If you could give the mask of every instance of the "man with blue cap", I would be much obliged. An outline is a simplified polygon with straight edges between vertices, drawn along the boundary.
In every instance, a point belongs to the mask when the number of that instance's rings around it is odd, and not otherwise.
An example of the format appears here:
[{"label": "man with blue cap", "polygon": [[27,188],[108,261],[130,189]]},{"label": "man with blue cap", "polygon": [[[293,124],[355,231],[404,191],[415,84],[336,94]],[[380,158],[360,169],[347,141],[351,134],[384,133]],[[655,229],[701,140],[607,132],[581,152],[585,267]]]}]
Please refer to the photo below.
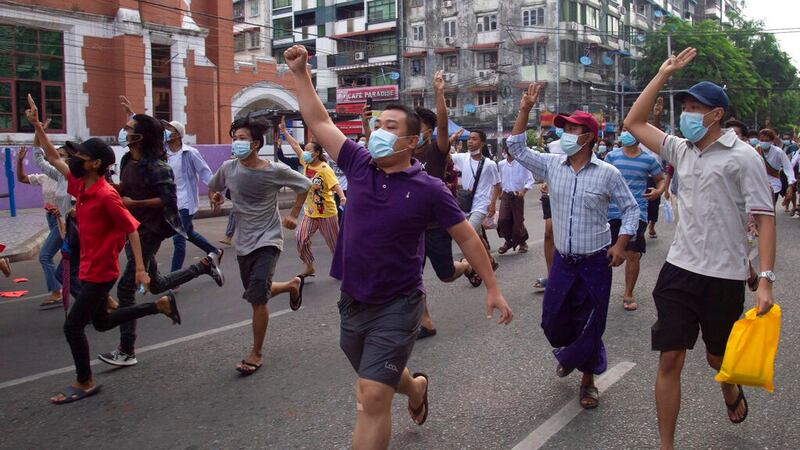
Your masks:
[{"label": "man with blue cap", "polygon": [[[625,120],[625,126],[641,142],[673,166],[681,181],[678,190],[680,219],[672,245],[653,292],[658,321],[652,326],[652,349],[661,353],[655,388],[661,449],[672,449],[681,396],[680,377],[687,349],[692,349],[701,329],[709,365],[716,370],[720,369],[731,328],[744,309],[744,282],[749,276],[747,232],[748,213],[754,216],[759,232],[760,277],[756,294],[756,305],[761,316],[774,305],[772,285],[776,280],[773,270],[775,259],[775,225],[774,210],[768,182],[760,157],[730,129],[723,129],[721,124],[730,103],[724,89],[708,81],[701,82],[674,97],[683,104],[679,128],[684,138],[667,135],[648,123],[648,116],[660,91],[669,78],[690,63],[698,53],[694,48],[687,48],[676,56],[670,56],[636,101]],[[722,383],[721,387],[730,422],[737,424],[745,420],[749,410],[741,386]]]}]

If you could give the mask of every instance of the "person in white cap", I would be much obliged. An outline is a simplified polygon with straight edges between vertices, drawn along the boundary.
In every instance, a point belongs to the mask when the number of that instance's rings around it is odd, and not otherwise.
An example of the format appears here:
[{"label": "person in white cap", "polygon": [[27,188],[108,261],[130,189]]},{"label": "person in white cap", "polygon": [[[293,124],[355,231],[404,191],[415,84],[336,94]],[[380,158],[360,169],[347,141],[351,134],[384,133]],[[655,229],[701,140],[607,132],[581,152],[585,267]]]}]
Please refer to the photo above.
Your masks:
[{"label": "person in white cap", "polygon": [[[222,257],[223,251],[213,245],[193,228],[192,220],[198,209],[199,200],[198,191],[198,179],[207,184],[214,175],[200,153],[197,149],[184,143],[185,131],[184,125],[180,121],[162,122],[165,129],[165,139],[169,164],[173,170],[177,191],[177,201],[179,216],[189,241],[201,249],[207,254],[215,253]],[[182,268],[186,253],[186,238],[177,234],[173,237],[174,249],[171,266],[171,272]]]}]

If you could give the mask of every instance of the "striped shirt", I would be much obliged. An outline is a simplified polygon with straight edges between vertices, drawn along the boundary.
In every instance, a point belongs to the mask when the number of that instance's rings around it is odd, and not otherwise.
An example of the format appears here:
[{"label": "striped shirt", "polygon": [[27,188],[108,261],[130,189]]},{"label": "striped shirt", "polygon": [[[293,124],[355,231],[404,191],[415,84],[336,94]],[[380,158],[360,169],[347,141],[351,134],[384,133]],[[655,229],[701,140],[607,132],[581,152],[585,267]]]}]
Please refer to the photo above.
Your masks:
[{"label": "striped shirt", "polygon": [[526,137],[524,133],[512,136],[507,140],[509,151],[516,160],[533,173],[534,178],[547,181],[551,204],[555,246],[561,254],[573,254],[580,255],[591,254],[611,244],[611,236],[608,223],[608,204],[613,199],[623,212],[620,234],[634,236],[637,230],[639,214],[638,205],[620,172],[611,165],[600,160],[594,154],[588,163],[576,173],[570,164],[567,155],[557,155],[535,152],[526,148]]},{"label": "striped shirt", "polygon": [[[636,157],[631,157],[626,154],[623,149],[611,151],[604,160],[618,169],[621,173],[638,204],[640,213],[638,220],[648,222],[647,201],[644,197],[647,186],[648,177],[654,177],[662,174],[662,168],[660,163],[652,154],[641,151]],[[613,201],[609,204],[609,219],[621,219],[622,213]]]}]

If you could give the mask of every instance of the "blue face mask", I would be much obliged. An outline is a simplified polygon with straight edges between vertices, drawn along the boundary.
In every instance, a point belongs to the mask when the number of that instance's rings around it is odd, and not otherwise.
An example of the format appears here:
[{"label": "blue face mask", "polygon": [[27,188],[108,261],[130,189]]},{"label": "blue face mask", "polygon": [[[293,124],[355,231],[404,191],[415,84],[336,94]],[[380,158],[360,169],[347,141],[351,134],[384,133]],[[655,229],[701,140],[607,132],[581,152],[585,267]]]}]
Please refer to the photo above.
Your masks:
[{"label": "blue face mask", "polygon": [[309,164],[313,161],[314,157],[312,153],[308,151],[303,151],[302,154],[302,159],[305,164]]},{"label": "blue face mask", "polygon": [[784,146],[789,146],[791,142],[790,140],[784,140],[782,141]]},{"label": "blue face mask", "polygon": [[563,133],[564,135],[564,130],[561,128],[556,128],[555,131],[555,133],[558,138],[562,138]]},{"label": "blue face mask", "polygon": [[708,128],[704,124],[704,119],[705,115],[701,113],[689,112],[683,112],[680,117],[680,130],[684,137],[693,143],[696,143],[702,139],[708,132]]},{"label": "blue face mask", "polygon": [[368,147],[369,152],[373,159],[377,159],[387,157],[394,154],[394,146],[399,137],[381,128],[372,132],[369,138]]},{"label": "blue face mask", "polygon": [[561,147],[565,154],[571,156],[577,153],[582,147],[578,142],[580,135],[577,135],[569,133],[564,133],[561,137]]},{"label": "blue face mask", "polygon": [[771,142],[760,142],[760,145],[761,149],[765,150],[769,150],[770,149],[772,145]]},{"label": "blue face mask", "polygon": [[750,144],[755,147],[755,146],[759,144],[759,139],[755,138],[750,138],[749,141]]},{"label": "blue face mask", "polygon": [[605,153],[607,150],[607,146],[603,145],[599,145],[601,146],[598,146],[598,152],[601,154]]},{"label": "blue face mask", "polygon": [[235,140],[232,144],[232,152],[235,157],[240,160],[244,159],[249,156],[252,152],[251,147],[251,142],[244,140]]},{"label": "blue face mask", "polygon": [[613,146],[612,149],[612,151],[620,150],[620,147],[616,146]]},{"label": "blue face mask", "polygon": [[120,146],[124,148],[128,146],[128,135],[127,131],[123,128],[119,131],[118,136],[118,142]]},{"label": "blue face mask", "polygon": [[375,129],[375,125],[377,118],[378,117],[372,117],[369,121],[369,127],[371,131],[374,131]]},{"label": "blue face mask", "polygon": [[167,143],[169,140],[170,136],[170,132],[165,129],[164,132],[164,143]]},{"label": "blue face mask", "polygon": [[630,132],[626,131],[620,135],[620,141],[622,145],[627,147],[635,145],[637,141],[635,137],[630,133]]}]

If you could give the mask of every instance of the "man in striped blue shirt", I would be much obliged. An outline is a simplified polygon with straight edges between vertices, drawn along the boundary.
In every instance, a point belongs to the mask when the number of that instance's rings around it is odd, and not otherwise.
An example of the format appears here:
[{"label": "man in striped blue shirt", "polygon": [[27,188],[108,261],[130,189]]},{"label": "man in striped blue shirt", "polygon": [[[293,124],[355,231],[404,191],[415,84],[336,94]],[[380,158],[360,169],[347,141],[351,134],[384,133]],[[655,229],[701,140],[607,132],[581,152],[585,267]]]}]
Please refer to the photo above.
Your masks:
[{"label": "man in striped blue shirt", "polygon": [[[621,173],[639,206],[639,224],[635,237],[631,239],[626,248],[625,279],[625,291],[623,295],[623,307],[628,311],[633,311],[637,309],[637,304],[633,295],[634,288],[639,275],[641,255],[646,252],[646,243],[644,235],[648,225],[648,201],[659,199],[667,185],[660,162],[651,154],[641,150],[635,137],[624,128],[619,138],[624,148],[610,152],[604,160],[618,169]],[[612,245],[616,242],[622,222],[622,212],[616,204],[612,201],[609,206],[608,218],[612,236]],[[647,188],[648,177],[653,177],[656,184],[655,188]]]},{"label": "man in striped blue shirt", "polygon": [[[639,218],[639,207],[619,170],[597,158],[592,151],[599,127],[595,118],[588,113],[576,112],[569,116],[559,115],[554,122],[556,127],[565,128],[560,142],[564,154],[558,155],[534,152],[526,148],[526,130],[529,115],[538,98],[541,85],[532,83],[520,102],[520,110],[511,136],[508,140],[509,151],[518,162],[533,173],[534,178],[547,182],[550,195],[555,245],[556,249],[544,296],[542,316],[542,327],[558,361],[557,375],[564,378],[576,368],[583,373],[579,394],[581,406],[588,409],[598,407],[600,394],[594,384],[594,375],[603,373],[607,367],[607,358],[601,337],[605,329],[612,278],[612,268],[624,263],[626,246],[636,231]],[[622,211],[622,221],[617,242],[613,246],[608,221],[608,206],[612,199]]]}]

